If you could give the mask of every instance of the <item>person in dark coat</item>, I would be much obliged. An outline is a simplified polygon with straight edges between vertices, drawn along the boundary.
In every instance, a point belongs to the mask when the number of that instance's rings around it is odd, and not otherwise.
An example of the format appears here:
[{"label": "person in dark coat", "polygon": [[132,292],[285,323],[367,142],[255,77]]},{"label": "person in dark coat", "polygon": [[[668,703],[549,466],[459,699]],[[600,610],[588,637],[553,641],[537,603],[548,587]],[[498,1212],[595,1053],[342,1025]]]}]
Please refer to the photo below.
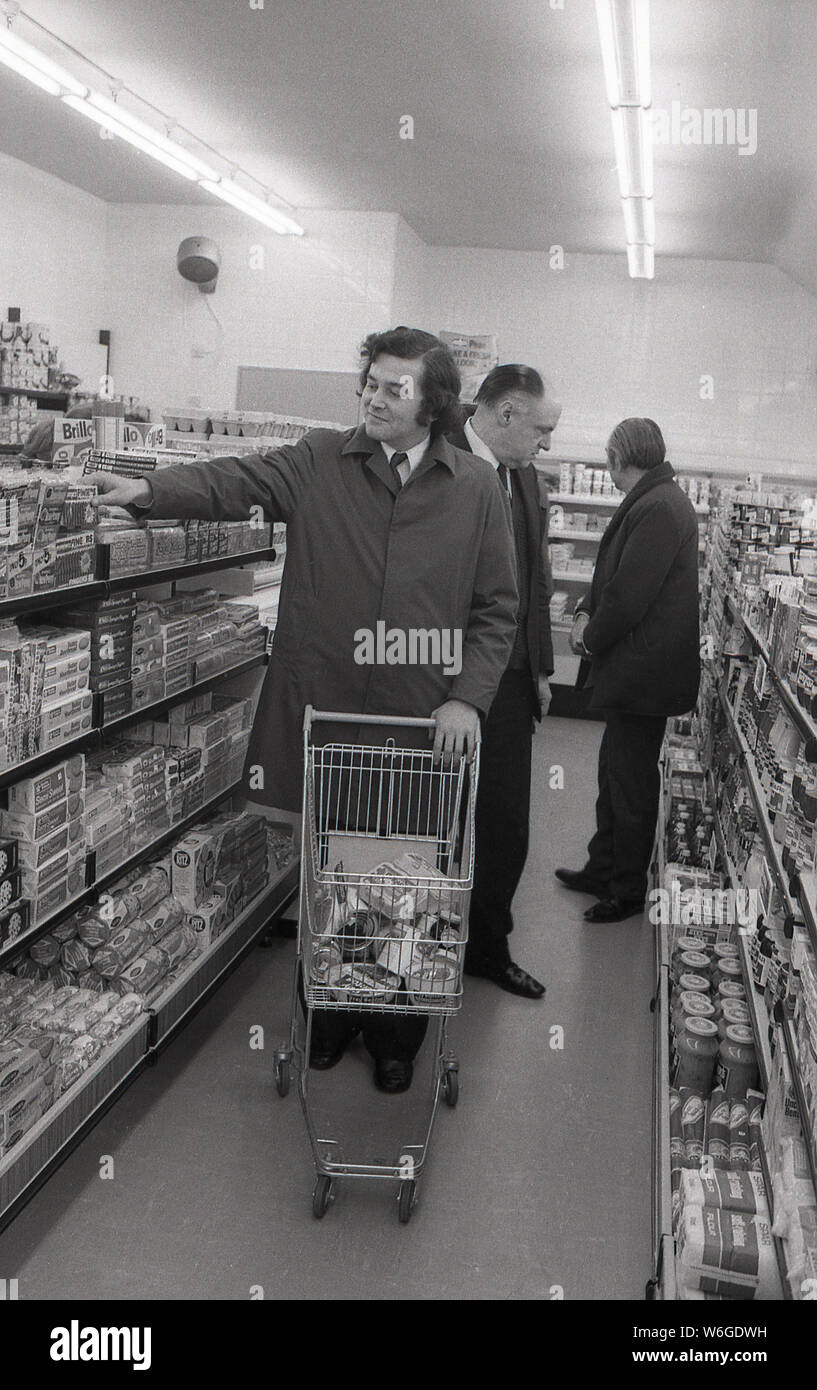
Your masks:
[{"label": "person in dark coat", "polygon": [[651,419],[629,418],[617,425],[607,444],[608,466],[614,485],[625,494],[601,540],[590,592],[576,607],[570,644],[583,658],[577,683],[590,687],[590,709],[604,714],[605,726],[599,756],[596,832],[588,845],[587,862],[582,870],[556,869],[556,875],[566,887],[594,895],[600,900],[583,914],[591,922],[616,922],[643,909],[658,811],[660,779],[657,765],[668,717],[689,712],[697,702],[700,674],[698,567],[698,523],[693,505],[677,484],[659,427]]},{"label": "person in dark coat", "polygon": [[484,726],[477,797],[474,884],[471,898],[466,966],[467,973],[488,978],[507,991],[528,998],[541,998],[546,988],[511,959],[508,937],[513,929],[512,902],[526,862],[529,839],[532,734],[550,698],[548,680],[554,669],[550,616],[551,578],[547,544],[547,492],[532,461],[541,449],[547,451],[562,408],[535,369],[516,363],[496,366],[481,384],[473,407],[465,407],[463,423],[448,439],[459,448],[467,449],[490,462],[513,521],[520,598],[515,644]]},{"label": "person in dark coat", "polygon": [[[272,653],[258,707],[247,760],[248,796],[267,805],[300,811],[303,785],[303,713],[307,703],[320,710],[434,718],[434,756],[446,761],[474,749],[480,717],[487,714],[514,643],[517,592],[510,521],[490,465],[453,447],[443,435],[458,416],[459,375],[451,353],[432,334],[400,327],[365,339],[361,380],[364,422],[357,430],[313,430],[297,443],[261,453],[169,467],[144,480],[103,479],[101,501],[155,517],[245,519],[256,506],[271,520],[287,522],[287,555]],[[376,1060],[375,1082],[386,1091],[406,1090],[426,1022],[423,1017],[368,1014],[363,1038]],[[461,638],[457,660],[388,665],[366,651],[365,637],[398,630],[407,633],[433,629]],[[345,1010],[313,1015],[312,1064],[324,1068],[337,1062],[358,1023]],[[378,742],[378,731],[363,728],[359,741]],[[351,741],[343,725],[339,741]]]}]

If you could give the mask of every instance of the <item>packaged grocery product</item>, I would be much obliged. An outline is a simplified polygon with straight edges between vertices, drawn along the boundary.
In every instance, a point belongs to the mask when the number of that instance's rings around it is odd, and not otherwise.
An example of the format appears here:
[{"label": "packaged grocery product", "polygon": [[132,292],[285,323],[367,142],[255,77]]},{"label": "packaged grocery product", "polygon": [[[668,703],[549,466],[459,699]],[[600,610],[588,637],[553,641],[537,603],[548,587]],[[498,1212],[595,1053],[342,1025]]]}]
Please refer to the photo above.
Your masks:
[{"label": "packaged grocery product", "polygon": [[391,1002],[400,986],[400,978],[376,964],[351,964],[345,963],[338,966],[332,966],[327,969],[326,984],[333,998],[341,1002],[351,1002],[362,999],[383,1004]]},{"label": "packaged grocery product", "polygon": [[722,1087],[716,1087],[711,1094],[707,1145],[707,1149],[713,1165],[717,1169],[728,1169],[730,1156],[730,1101]]},{"label": "packaged grocery product", "polygon": [[43,935],[29,949],[30,958],[37,964],[48,966],[55,964],[60,959],[61,951],[60,942],[51,935]]},{"label": "packaged grocery product", "polygon": [[151,941],[148,930],[136,927],[135,923],[131,922],[112,933],[106,944],[95,951],[92,958],[93,967],[100,974],[108,978],[115,977],[121,974],[124,968],[130,961],[143,953]]},{"label": "packaged grocery product", "polygon": [[699,1168],[702,1156],[707,1114],[707,1102],[705,1098],[687,1087],[677,1088],[681,1101],[681,1130],[684,1142],[685,1162],[684,1166],[688,1168]]},{"label": "packaged grocery product", "polygon": [[191,832],[178,842],[174,848],[172,860],[171,887],[173,894],[187,910],[192,910],[212,893],[212,887],[215,876],[217,857],[217,843],[215,837],[203,831]]},{"label": "packaged grocery product", "polygon": [[87,945],[78,939],[67,941],[62,947],[60,959],[64,968],[79,973],[91,968],[91,955]]},{"label": "packaged grocery product", "polygon": [[681,1206],[694,1205],[721,1208],[742,1212],[750,1216],[759,1215],[768,1216],[769,1208],[765,1184],[761,1174],[747,1171],[723,1170],[715,1172],[684,1170],[681,1180]]},{"label": "packaged grocery product", "polygon": [[103,1043],[98,1039],[85,1034],[71,1039],[56,1064],[56,1088],[59,1095],[70,1088],[97,1058],[102,1050]]},{"label": "packaged grocery product", "polygon": [[168,958],[169,969],[173,970],[195,948],[197,941],[197,936],[192,927],[185,923],[176,927],[162,938],[161,948]]},{"label": "packaged grocery product", "polygon": [[147,910],[142,912],[141,920],[149,932],[153,944],[159,942],[168,932],[181,923],[185,916],[183,907],[173,895],[168,894]]},{"label": "packaged grocery product", "polygon": [[688,1288],[721,1297],[740,1300],[773,1299],[781,1296],[774,1246],[768,1219],[722,1208],[688,1205],[683,1208],[679,1222],[676,1269],[679,1282]]},{"label": "packaged grocery product", "polygon": [[78,937],[89,949],[94,950],[104,945],[109,939],[112,933],[111,924],[101,912],[91,906],[86,906],[78,910],[75,916]]},{"label": "packaged grocery product", "polygon": [[123,997],[132,992],[144,996],[165,977],[169,970],[169,956],[160,946],[151,946],[139,956],[130,961],[120,974],[117,983],[123,990]]}]

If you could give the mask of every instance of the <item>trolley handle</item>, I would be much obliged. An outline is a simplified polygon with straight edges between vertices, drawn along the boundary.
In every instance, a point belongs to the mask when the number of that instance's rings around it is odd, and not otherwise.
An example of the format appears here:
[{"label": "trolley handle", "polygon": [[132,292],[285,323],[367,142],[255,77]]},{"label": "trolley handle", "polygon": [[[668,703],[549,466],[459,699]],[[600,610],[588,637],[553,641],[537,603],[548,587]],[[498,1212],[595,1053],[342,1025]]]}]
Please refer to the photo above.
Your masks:
[{"label": "trolley handle", "polygon": [[389,726],[421,728],[432,730],[436,729],[436,721],[429,718],[391,716],[337,712],[318,711],[308,704],[305,708],[303,729],[307,734],[313,722],[334,722],[358,725]]}]

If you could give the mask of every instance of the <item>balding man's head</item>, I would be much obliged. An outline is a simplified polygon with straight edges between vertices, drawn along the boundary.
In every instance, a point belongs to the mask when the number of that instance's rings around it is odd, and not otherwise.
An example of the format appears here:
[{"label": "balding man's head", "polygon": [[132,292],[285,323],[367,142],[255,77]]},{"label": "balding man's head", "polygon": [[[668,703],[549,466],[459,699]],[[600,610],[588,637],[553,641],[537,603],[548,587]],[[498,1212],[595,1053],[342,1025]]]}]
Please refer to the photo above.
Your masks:
[{"label": "balding man's head", "polygon": [[549,450],[552,433],[558,422],[562,407],[556,398],[551,384],[533,368],[520,364],[502,364],[493,369],[485,378],[476,396],[476,409],[471,422],[477,433],[490,448],[498,460],[511,468],[522,467],[531,462],[541,450]]}]

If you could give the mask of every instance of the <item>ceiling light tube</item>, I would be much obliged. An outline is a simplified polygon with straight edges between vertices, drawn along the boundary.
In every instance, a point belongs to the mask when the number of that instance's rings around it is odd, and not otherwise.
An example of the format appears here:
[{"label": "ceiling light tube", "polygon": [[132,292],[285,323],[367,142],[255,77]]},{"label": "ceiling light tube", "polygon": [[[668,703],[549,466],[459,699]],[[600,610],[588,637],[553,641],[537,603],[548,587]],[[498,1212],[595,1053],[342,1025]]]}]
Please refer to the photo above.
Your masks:
[{"label": "ceiling light tube", "polygon": [[639,108],[621,107],[611,112],[617,167],[621,198],[642,197],[651,198],[653,194],[653,168],[652,129],[644,111]]},{"label": "ceiling light tube", "polygon": [[654,247],[642,244],[627,244],[628,269],[631,278],[639,278],[654,279]]},{"label": "ceiling light tube", "polygon": [[640,243],[655,246],[655,224],[654,203],[652,199],[640,198],[626,198],[621,200],[625,226],[626,242],[632,244]]},{"label": "ceiling light tube", "polygon": [[651,104],[651,87],[649,41],[649,0],[596,0],[596,9],[609,106],[632,105],[647,107]]},{"label": "ceiling light tube", "polygon": [[200,186],[237,209],[253,217],[280,234],[304,235],[304,229],[287,216],[248,192],[239,185],[230,180],[221,179],[217,181],[201,180]]},{"label": "ceiling light tube", "polygon": [[87,99],[89,104],[114,121],[171,156],[181,164],[187,166],[195,177],[216,180],[219,176],[218,171],[168,137],[147,124],[118,103],[95,92],[89,92]]},{"label": "ceiling light tube", "polygon": [[150,156],[174,172],[192,181],[198,177],[193,169],[140,135],[112,116],[92,105],[85,98],[69,95],[62,98],[64,103]]},{"label": "ceiling light tube", "polygon": [[[20,39],[10,29],[0,27],[0,60],[54,95],[58,95],[63,91],[79,96],[85,95],[87,89],[74,76],[31,45]],[[14,57],[20,61],[16,64],[11,61]]]},{"label": "ceiling light tube", "polygon": [[28,62],[17,55],[0,48],[0,63],[24,77],[36,85],[42,90],[54,96],[59,96],[63,90],[58,83],[32,67]]}]

